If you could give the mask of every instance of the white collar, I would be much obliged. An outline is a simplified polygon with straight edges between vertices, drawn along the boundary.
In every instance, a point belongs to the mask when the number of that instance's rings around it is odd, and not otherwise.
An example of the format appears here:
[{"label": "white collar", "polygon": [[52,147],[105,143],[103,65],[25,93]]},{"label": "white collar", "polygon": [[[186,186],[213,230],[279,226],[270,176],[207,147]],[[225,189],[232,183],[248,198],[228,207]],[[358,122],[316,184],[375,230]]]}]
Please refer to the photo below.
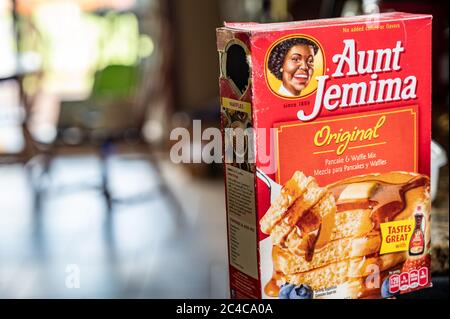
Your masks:
[{"label": "white collar", "polygon": [[285,88],[283,84],[281,84],[280,89],[279,87],[278,93],[284,96],[291,97],[295,97],[295,95],[294,95],[289,91]]}]

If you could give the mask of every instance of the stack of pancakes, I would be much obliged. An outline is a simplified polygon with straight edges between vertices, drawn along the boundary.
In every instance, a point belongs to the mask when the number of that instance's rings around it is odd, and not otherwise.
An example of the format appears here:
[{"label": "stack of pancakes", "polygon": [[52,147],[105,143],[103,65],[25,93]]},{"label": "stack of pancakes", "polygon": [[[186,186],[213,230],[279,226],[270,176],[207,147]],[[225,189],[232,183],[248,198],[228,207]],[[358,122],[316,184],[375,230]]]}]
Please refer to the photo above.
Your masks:
[{"label": "stack of pancakes", "polygon": [[380,284],[388,272],[400,268],[408,256],[407,251],[380,255],[381,238],[380,223],[412,218],[416,207],[420,205],[429,211],[429,180],[426,176],[403,172],[397,172],[359,176],[346,179],[325,187],[320,187],[315,179],[297,171],[283,188],[280,194],[260,221],[261,231],[271,236],[273,246],[272,251],[274,274],[272,281],[276,281],[278,287],[285,283],[289,283],[297,285],[306,284],[314,290],[316,298],[361,298],[380,295]]}]

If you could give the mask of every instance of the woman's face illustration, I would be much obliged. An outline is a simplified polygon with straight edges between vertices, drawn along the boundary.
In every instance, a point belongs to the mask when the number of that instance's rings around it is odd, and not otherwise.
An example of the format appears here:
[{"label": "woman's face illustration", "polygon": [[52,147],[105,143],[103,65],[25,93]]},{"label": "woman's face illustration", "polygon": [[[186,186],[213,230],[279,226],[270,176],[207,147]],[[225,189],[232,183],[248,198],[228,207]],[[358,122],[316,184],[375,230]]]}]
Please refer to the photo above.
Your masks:
[{"label": "woman's face illustration", "polygon": [[282,81],[285,88],[294,95],[296,96],[300,95],[301,91],[307,87],[314,71],[314,51],[312,47],[308,45],[300,44],[301,45],[296,45],[290,48],[285,57],[282,69]]}]

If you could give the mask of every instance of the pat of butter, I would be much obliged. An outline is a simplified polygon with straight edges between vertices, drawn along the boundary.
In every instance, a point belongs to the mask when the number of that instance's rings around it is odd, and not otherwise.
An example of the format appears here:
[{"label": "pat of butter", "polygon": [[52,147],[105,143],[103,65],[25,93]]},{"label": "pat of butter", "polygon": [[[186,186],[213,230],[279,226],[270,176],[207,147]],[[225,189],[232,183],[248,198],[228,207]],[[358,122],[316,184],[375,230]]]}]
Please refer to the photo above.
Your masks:
[{"label": "pat of butter", "polygon": [[377,184],[378,183],[372,182],[363,182],[359,183],[354,183],[347,186],[342,192],[339,197],[339,201],[344,201],[362,199],[366,199],[370,198],[376,188]]}]

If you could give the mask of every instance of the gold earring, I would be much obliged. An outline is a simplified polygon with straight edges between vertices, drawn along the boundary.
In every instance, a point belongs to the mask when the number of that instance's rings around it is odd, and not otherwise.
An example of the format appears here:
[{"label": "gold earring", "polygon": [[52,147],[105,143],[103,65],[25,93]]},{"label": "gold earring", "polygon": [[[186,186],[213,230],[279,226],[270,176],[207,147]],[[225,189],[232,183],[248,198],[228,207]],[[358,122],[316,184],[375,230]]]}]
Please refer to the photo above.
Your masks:
[{"label": "gold earring", "polygon": [[283,68],[280,68],[280,72],[284,72]]}]

